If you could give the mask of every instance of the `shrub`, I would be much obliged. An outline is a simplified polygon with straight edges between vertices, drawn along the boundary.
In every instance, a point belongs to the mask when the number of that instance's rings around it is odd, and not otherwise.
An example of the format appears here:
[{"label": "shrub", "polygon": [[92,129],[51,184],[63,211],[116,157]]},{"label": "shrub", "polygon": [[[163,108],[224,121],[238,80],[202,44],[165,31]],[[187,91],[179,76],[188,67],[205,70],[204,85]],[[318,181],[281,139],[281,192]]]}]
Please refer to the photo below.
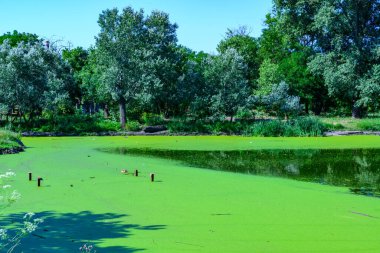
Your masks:
[{"label": "shrub", "polygon": [[361,130],[370,131],[380,131],[380,119],[364,119],[357,123],[357,127]]},{"label": "shrub", "polygon": [[301,117],[291,120],[287,121],[273,120],[262,121],[255,123],[251,125],[244,131],[246,135],[266,137],[277,137],[281,136],[290,137],[299,137],[318,136],[322,136],[326,129],[325,125],[318,119],[314,117]]},{"label": "shrub", "polygon": [[8,130],[0,130],[0,148],[8,148],[19,147],[22,145],[20,139],[21,138],[20,134],[15,133]]},{"label": "shrub", "polygon": [[212,128],[209,123],[204,122],[202,121],[198,121],[182,119],[174,119],[168,123],[167,126],[168,130],[173,133],[188,132],[206,133],[210,133],[212,132]]},{"label": "shrub", "polygon": [[332,123],[334,124],[328,123],[324,123],[326,129],[331,130],[341,130],[345,129],[345,126],[339,123]]},{"label": "shrub", "polygon": [[144,112],[141,117],[141,120],[144,125],[150,126],[161,125],[165,124],[165,121],[163,116],[161,115],[149,113]]},{"label": "shrub", "polygon": [[325,126],[318,118],[308,116],[310,117],[300,117],[290,121],[290,127],[295,130],[294,131],[293,136],[322,136],[323,134],[327,129]]},{"label": "shrub", "polygon": [[131,121],[127,121],[126,124],[126,130],[131,131],[139,131],[141,130],[141,126],[139,122],[138,121],[134,121],[130,120]]},{"label": "shrub", "polygon": [[275,136],[273,137],[279,136],[283,136],[285,131],[284,124],[279,120],[270,120],[268,121],[262,121],[255,123],[252,125],[245,131],[246,135],[259,136],[264,137]]}]

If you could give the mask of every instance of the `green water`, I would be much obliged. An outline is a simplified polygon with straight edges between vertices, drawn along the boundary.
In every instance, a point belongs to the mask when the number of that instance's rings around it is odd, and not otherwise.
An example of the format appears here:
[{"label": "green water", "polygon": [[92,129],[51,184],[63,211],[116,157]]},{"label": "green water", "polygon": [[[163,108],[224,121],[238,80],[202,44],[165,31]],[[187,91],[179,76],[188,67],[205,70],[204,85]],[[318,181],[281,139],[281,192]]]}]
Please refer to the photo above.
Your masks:
[{"label": "green water", "polygon": [[282,177],[311,182],[339,186],[345,186],[349,187],[352,193],[357,194],[380,197],[380,149],[359,149],[303,150],[256,150],[222,151],[176,150],[172,150],[113,148],[115,149],[105,149],[102,151],[130,155],[152,157],[157,157],[167,159],[182,161],[184,164],[196,167],[255,175]]},{"label": "green water", "polygon": [[[21,220],[25,212],[34,212],[45,221],[33,235],[25,239],[15,252],[34,253],[74,253],[85,243],[93,244],[99,253],[152,252],[162,253],[193,252],[201,253],[248,252],[273,253],[324,253],[331,252],[380,253],[380,198],[351,194],[349,188],[289,179],[309,175],[306,165],[301,166],[300,161],[309,159],[307,153],[312,149],[324,154],[337,149],[362,150],[357,159],[350,152],[345,159],[356,166],[356,170],[360,171],[359,164],[371,164],[371,169],[365,170],[375,173],[377,160],[368,160],[379,156],[370,149],[380,149],[380,137],[373,136],[320,138],[255,138],[233,137],[161,137],[74,137],[52,138],[22,138],[28,149],[20,154],[0,156],[0,172],[11,170],[17,174],[9,184],[23,195],[21,199],[9,208],[1,210],[0,225],[12,225]],[[236,159],[229,154],[251,154],[256,150],[275,150],[292,154],[285,150],[291,149],[305,159],[295,159],[298,169],[288,167],[286,177],[274,168],[279,159],[272,159],[274,176],[262,168],[264,176],[255,176],[212,169],[201,160],[208,160],[212,165],[218,160],[236,165]],[[170,150],[191,154],[189,159],[181,158],[172,159],[163,155],[101,152],[100,149],[114,150],[122,147],[126,150]],[[140,173],[138,177],[122,174],[122,168],[131,171],[138,169]],[[36,177],[44,177],[42,187],[37,187]],[[156,182],[150,183],[149,173],[156,173]],[[28,172],[33,172],[33,181],[28,181]],[[326,168],[322,167],[321,174],[315,174],[318,181]],[[220,160],[221,155],[229,158]],[[215,159],[209,158],[219,153]],[[340,172],[335,168],[334,175]],[[255,170],[260,171],[258,164]]]}]

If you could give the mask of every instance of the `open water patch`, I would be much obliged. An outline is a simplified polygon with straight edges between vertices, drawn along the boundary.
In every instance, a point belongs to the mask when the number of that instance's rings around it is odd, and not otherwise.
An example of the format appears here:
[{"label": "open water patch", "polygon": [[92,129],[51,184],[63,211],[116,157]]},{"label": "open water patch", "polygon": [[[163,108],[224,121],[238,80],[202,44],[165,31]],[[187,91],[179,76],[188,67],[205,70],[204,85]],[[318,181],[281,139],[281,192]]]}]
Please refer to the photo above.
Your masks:
[{"label": "open water patch", "polygon": [[125,148],[114,148],[110,149],[103,149],[100,151],[129,155],[160,158],[178,161],[193,167],[256,175],[281,177],[286,178],[323,184],[348,187],[352,193],[357,194],[371,196],[380,197],[380,149],[325,149],[295,150],[291,149],[263,150],[216,151],[168,150]]}]

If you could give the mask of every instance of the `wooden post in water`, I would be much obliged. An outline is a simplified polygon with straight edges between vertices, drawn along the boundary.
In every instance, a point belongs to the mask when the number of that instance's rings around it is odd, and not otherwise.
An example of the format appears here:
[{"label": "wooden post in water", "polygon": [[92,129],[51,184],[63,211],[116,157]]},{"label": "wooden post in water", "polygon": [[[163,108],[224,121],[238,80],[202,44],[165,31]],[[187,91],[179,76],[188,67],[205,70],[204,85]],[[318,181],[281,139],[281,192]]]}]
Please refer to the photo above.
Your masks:
[{"label": "wooden post in water", "polygon": [[28,173],[29,179],[29,181],[32,181],[32,172],[30,172]]},{"label": "wooden post in water", "polygon": [[41,185],[41,181],[44,180],[40,177],[39,176],[37,180],[38,186],[39,188]]},{"label": "wooden post in water", "polygon": [[139,173],[137,169],[136,169],[134,174],[135,174],[136,177],[138,177],[138,173]]},{"label": "wooden post in water", "polygon": [[151,182],[154,182],[155,175],[156,174],[152,173],[151,172],[150,177]]}]

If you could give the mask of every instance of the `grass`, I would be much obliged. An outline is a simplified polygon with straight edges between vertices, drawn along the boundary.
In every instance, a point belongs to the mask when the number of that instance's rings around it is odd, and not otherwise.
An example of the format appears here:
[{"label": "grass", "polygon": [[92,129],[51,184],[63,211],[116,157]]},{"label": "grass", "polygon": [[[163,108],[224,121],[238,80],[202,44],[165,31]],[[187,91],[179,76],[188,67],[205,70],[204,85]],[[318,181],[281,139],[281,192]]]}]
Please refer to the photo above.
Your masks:
[{"label": "grass", "polygon": [[6,130],[1,130],[0,128],[0,149],[7,149],[11,148],[20,147],[20,135],[10,131]]},{"label": "grass", "polygon": [[357,119],[356,119],[349,117],[331,117],[333,118],[327,117],[322,117],[320,118],[323,123],[327,124],[327,128],[331,130],[335,130],[362,131],[380,131],[380,117]]},{"label": "grass", "polygon": [[327,130],[324,124],[316,117],[299,117],[287,121],[270,119],[272,120],[242,121],[233,122],[225,121],[188,121],[184,119],[174,120],[168,123],[168,130],[173,133],[186,132],[212,134],[216,135],[219,134],[223,134],[251,136],[272,137],[301,137],[322,136],[325,130]]},{"label": "grass", "polygon": [[[0,157],[1,171],[12,169],[17,175],[12,185],[22,194],[22,199],[3,213],[0,223],[16,221],[27,211],[35,212],[46,220],[35,234],[24,241],[20,249],[39,252],[75,252],[85,243],[93,244],[100,253],[137,252],[141,250],[148,252],[282,252],[347,252],[353,249],[357,252],[377,252],[380,246],[378,235],[380,231],[380,203],[378,199],[349,194],[348,189],[276,178],[260,177],[200,169],[186,166],[170,160],[103,153],[96,149],[101,148],[126,147],[143,147],[173,149],[224,150],[282,148],[380,148],[380,137],[361,136],[355,137],[311,138],[265,138],[219,137],[102,137],[24,138],[25,143],[30,149],[20,154]],[[140,177],[120,174],[120,169],[140,170]],[[43,176],[43,187],[37,188],[35,178]],[[157,182],[149,183],[149,173],[155,173]],[[28,183],[27,176],[28,171],[33,172],[34,181]]]}]

